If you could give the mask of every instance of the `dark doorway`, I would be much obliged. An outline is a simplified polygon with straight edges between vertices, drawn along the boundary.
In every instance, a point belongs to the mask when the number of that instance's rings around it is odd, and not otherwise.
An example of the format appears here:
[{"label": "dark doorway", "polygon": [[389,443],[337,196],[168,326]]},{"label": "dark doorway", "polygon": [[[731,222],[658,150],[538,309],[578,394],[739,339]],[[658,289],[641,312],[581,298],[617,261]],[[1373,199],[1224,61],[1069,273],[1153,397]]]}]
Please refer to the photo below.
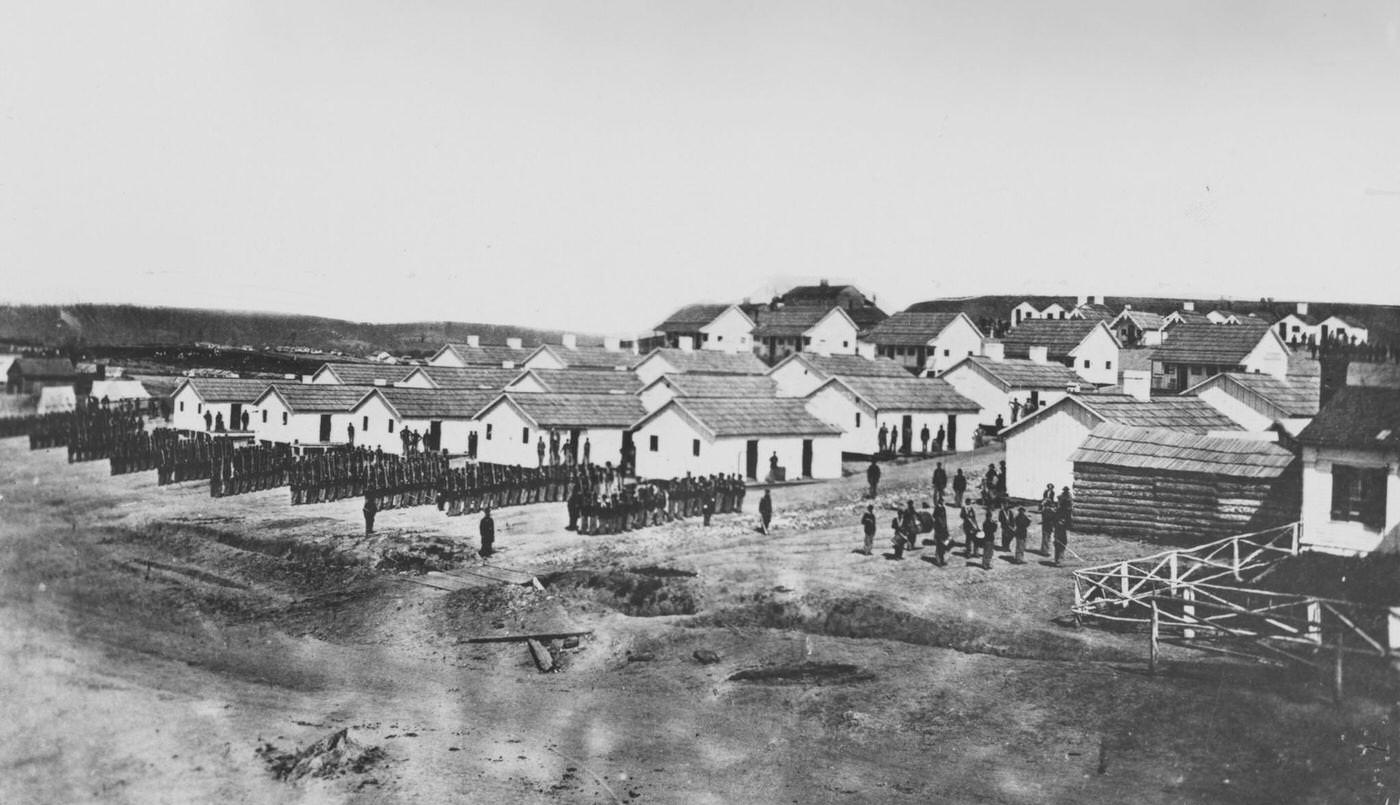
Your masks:
[{"label": "dark doorway", "polygon": [[441,421],[430,421],[429,425],[428,448],[433,451],[437,451],[441,449],[441,435],[442,425]]},{"label": "dark doorway", "polygon": [[947,435],[946,450],[949,452],[956,452],[957,436],[957,419],[955,415],[949,415],[947,423]]},{"label": "dark doorway", "polygon": [[804,439],[802,443],[802,476],[805,478],[812,478],[813,451],[813,441],[809,439]]},{"label": "dark doorway", "polygon": [[904,455],[910,455],[913,437],[912,420],[912,415],[903,415],[901,425],[900,437],[901,441],[900,450]]},{"label": "dark doorway", "polygon": [[570,430],[569,441],[569,449],[570,453],[566,460],[571,463],[576,463],[581,459],[580,446],[581,433],[580,429],[575,428]]},{"label": "dark doorway", "polygon": [[468,443],[467,450],[469,458],[474,458],[477,456],[478,442],[478,436],[477,432],[473,431],[468,435]]},{"label": "dark doorway", "polygon": [[1188,388],[1188,367],[1185,365],[1180,365],[1176,367],[1177,381],[1176,391],[1181,391]]},{"label": "dark doorway", "polygon": [[619,465],[624,474],[631,474],[635,472],[634,462],[635,456],[635,450],[633,442],[633,433],[630,431],[624,431],[622,435],[622,443],[620,460]]},{"label": "dark doorway", "polygon": [[757,440],[748,440],[746,447],[746,478],[753,480],[757,480],[757,472],[759,461],[759,444]]},{"label": "dark doorway", "polygon": [[230,406],[230,418],[228,424],[228,430],[242,430],[242,405],[239,403],[232,403]]},{"label": "dark doorway", "polygon": [[1032,390],[1030,393],[1030,407],[1033,411],[1039,409],[1040,405],[1039,390]]},{"label": "dark doorway", "polygon": [[322,414],[320,418],[319,437],[319,442],[329,442],[331,438],[332,417],[328,414]]}]

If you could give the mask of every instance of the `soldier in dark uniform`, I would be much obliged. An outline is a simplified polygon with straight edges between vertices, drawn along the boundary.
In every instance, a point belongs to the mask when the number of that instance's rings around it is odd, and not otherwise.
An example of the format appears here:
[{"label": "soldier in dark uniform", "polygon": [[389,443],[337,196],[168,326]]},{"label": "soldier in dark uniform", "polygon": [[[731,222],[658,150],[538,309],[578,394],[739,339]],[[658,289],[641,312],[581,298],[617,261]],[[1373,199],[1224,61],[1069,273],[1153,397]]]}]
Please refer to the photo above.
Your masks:
[{"label": "soldier in dark uniform", "polygon": [[479,552],[483,559],[488,559],[494,554],[495,527],[494,520],[491,515],[491,510],[488,506],[484,511],[483,516],[479,524],[480,548]]},{"label": "soldier in dark uniform", "polygon": [[364,497],[363,512],[365,523],[365,530],[366,536],[371,536],[374,532],[374,524],[377,507],[376,498],[371,489]]},{"label": "soldier in dark uniform", "polygon": [[1013,561],[1018,564],[1024,563],[1024,556],[1028,535],[1028,531],[1031,521],[1027,514],[1024,507],[1019,507],[1013,522],[1015,529],[1015,548]]},{"label": "soldier in dark uniform", "polygon": [[943,452],[944,444],[946,437],[944,427],[940,426],[934,438],[935,452]]},{"label": "soldier in dark uniform", "polygon": [[992,567],[992,563],[998,526],[990,510],[986,510],[982,527],[983,533],[981,551],[982,549],[982,568],[989,571]]},{"label": "soldier in dark uniform", "polygon": [[920,454],[927,456],[930,438],[930,432],[926,423],[921,427],[920,436]]},{"label": "soldier in dark uniform", "polygon": [[702,493],[704,497],[702,504],[703,525],[707,527],[710,525],[712,516],[715,510],[715,494],[712,488],[707,485]]},{"label": "soldier in dark uniform", "polygon": [[872,554],[877,525],[877,519],[873,511],[873,506],[868,505],[866,511],[861,518],[861,523],[864,537],[863,544],[863,553],[868,556]]},{"label": "soldier in dark uniform", "polygon": [[759,503],[759,512],[761,520],[761,530],[763,534],[768,535],[773,513],[773,507],[770,490],[765,490],[763,495]]},{"label": "soldier in dark uniform", "polygon": [[954,505],[959,506],[963,506],[967,484],[967,479],[960,467],[956,472],[952,480],[952,484],[954,495]]},{"label": "soldier in dark uniform", "polygon": [[951,540],[947,521],[946,506],[939,505],[934,509],[933,518],[933,529],[936,559],[936,563],[940,566],[946,566],[946,558],[951,546]]},{"label": "soldier in dark uniform", "polygon": [[879,481],[881,477],[881,471],[877,462],[873,458],[866,472],[868,485],[869,486],[868,497],[873,500],[877,497]]},{"label": "soldier in dark uniform", "polygon": [[940,500],[944,497],[948,479],[946,471],[941,462],[938,462],[932,476],[932,483],[935,494],[935,499]]}]

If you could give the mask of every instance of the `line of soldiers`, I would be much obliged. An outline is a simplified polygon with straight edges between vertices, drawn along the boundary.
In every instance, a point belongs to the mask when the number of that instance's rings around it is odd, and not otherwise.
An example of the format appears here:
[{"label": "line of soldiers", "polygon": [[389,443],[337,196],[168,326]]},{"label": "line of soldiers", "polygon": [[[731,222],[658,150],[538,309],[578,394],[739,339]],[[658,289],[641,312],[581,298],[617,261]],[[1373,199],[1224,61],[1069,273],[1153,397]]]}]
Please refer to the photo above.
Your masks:
[{"label": "line of soldiers", "polygon": [[64,446],[68,443],[72,428],[71,424],[72,412],[64,411],[41,414],[31,417],[23,417],[27,422],[27,431],[29,439],[29,449],[33,450]]},{"label": "line of soldiers", "polygon": [[161,457],[158,447],[162,439],[168,438],[165,433],[174,433],[172,429],[158,428],[152,431],[143,430],[127,434],[115,442],[110,451],[109,460],[110,475],[119,475],[158,469]]},{"label": "line of soldiers", "polygon": [[736,475],[713,475],[696,478],[688,474],[683,478],[673,478],[668,481],[650,480],[610,492],[603,488],[580,487],[569,499],[569,523],[565,530],[574,530],[581,534],[609,534],[632,530],[694,516],[702,516],[704,525],[709,526],[712,515],[741,512],[747,489],[743,479]]},{"label": "line of soldiers", "polygon": [[289,483],[293,505],[322,503],[370,494],[375,497],[379,509],[431,504],[435,498],[438,481],[448,470],[448,458],[442,454],[419,454],[408,456],[399,456],[361,447],[350,450],[342,450],[294,457],[289,468]]},{"label": "line of soldiers", "polygon": [[215,449],[213,436],[203,432],[160,428],[152,432],[152,444],[158,455],[156,467],[159,486],[187,481],[208,479],[211,474],[211,467]]},{"label": "line of soldiers", "polygon": [[437,507],[451,517],[487,509],[541,502],[556,502],[565,500],[599,468],[557,465],[540,467],[509,466],[485,463],[478,463],[449,471],[438,483]]},{"label": "line of soldiers", "polygon": [[144,405],[139,405],[134,401],[120,401],[114,404],[90,400],[79,404],[69,417],[71,432],[67,443],[68,463],[107,459],[118,444],[131,436],[144,430]]},{"label": "line of soldiers", "polygon": [[276,488],[288,485],[290,471],[294,458],[291,446],[284,444],[256,445],[236,445],[227,439],[216,442],[219,446],[213,454],[210,478],[210,497],[229,496]]}]

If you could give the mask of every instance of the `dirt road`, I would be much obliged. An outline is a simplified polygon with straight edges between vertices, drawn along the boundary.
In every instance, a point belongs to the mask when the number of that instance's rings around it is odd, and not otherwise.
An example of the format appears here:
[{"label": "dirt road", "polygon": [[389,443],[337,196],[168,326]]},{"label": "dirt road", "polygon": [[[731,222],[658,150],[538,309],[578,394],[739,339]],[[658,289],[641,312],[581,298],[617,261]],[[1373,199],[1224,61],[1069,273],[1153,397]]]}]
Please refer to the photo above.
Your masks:
[{"label": "dirt road", "polygon": [[[498,511],[498,566],[527,571],[546,588],[498,586],[471,576],[410,576],[375,567],[386,550],[436,538],[468,550],[477,518],[449,518],[431,507],[381,513],[375,538],[363,537],[358,501],[291,507],[285,489],[213,500],[198,483],[159,489],[152,474],[109,477],[105,462],[69,466],[59,450],[28,452],[20,439],[0,440],[0,778],[0,802],[1006,802],[1381,802],[1400,793],[1389,688],[1359,686],[1341,708],[1331,705],[1322,678],[1173,650],[1160,677],[1147,677],[1142,637],[1055,625],[1070,600],[1069,569],[999,562],[990,573],[956,560],[940,569],[915,552],[901,562],[859,555],[860,475],[841,481],[777,489],[775,531],[759,535],[753,514],[718,517],[711,528],[683,521],[626,535],[584,538],[565,531],[562,504]],[[385,757],[362,771],[290,782],[275,780],[258,748],[295,749],[341,728]],[[574,648],[557,647],[558,673],[540,674],[523,643],[470,643],[469,638],[533,631],[593,631]],[[881,507],[925,493],[931,462],[886,468]],[[1155,546],[1076,534],[1071,547],[1087,562],[1149,553]],[[975,470],[1000,456],[984,451],[948,462]]]}]

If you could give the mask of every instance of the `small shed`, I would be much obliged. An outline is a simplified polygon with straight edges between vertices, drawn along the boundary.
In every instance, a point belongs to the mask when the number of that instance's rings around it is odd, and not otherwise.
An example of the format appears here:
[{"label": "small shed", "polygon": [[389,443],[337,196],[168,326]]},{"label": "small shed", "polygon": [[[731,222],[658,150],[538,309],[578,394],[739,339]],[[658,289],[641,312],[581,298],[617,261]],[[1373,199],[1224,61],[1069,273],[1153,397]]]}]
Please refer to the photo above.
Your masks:
[{"label": "small shed", "polygon": [[675,398],[638,422],[634,436],[637,452],[637,473],[643,477],[677,477],[689,472],[696,474],[739,474],[751,480],[766,479],[774,456],[788,479],[804,478],[829,479],[841,477],[840,429],[810,414],[800,399]]},{"label": "small shed", "polygon": [[31,394],[36,393],[45,386],[73,386],[80,381],[79,373],[72,362],[65,358],[49,358],[19,357],[10,363],[7,372],[7,394]]},{"label": "small shed", "polygon": [[237,430],[241,428],[242,413],[251,410],[254,404],[271,385],[271,380],[212,377],[192,377],[183,379],[172,395],[172,424],[178,429],[201,431],[214,430],[221,419],[225,430]]},{"label": "small shed", "polygon": [[1074,470],[1074,528],[1085,532],[1162,539],[1177,543],[1200,544],[1234,534],[1253,532],[1298,520],[1301,489],[1299,464],[1292,452],[1264,439],[1195,434],[1101,423],[1071,456]]}]

